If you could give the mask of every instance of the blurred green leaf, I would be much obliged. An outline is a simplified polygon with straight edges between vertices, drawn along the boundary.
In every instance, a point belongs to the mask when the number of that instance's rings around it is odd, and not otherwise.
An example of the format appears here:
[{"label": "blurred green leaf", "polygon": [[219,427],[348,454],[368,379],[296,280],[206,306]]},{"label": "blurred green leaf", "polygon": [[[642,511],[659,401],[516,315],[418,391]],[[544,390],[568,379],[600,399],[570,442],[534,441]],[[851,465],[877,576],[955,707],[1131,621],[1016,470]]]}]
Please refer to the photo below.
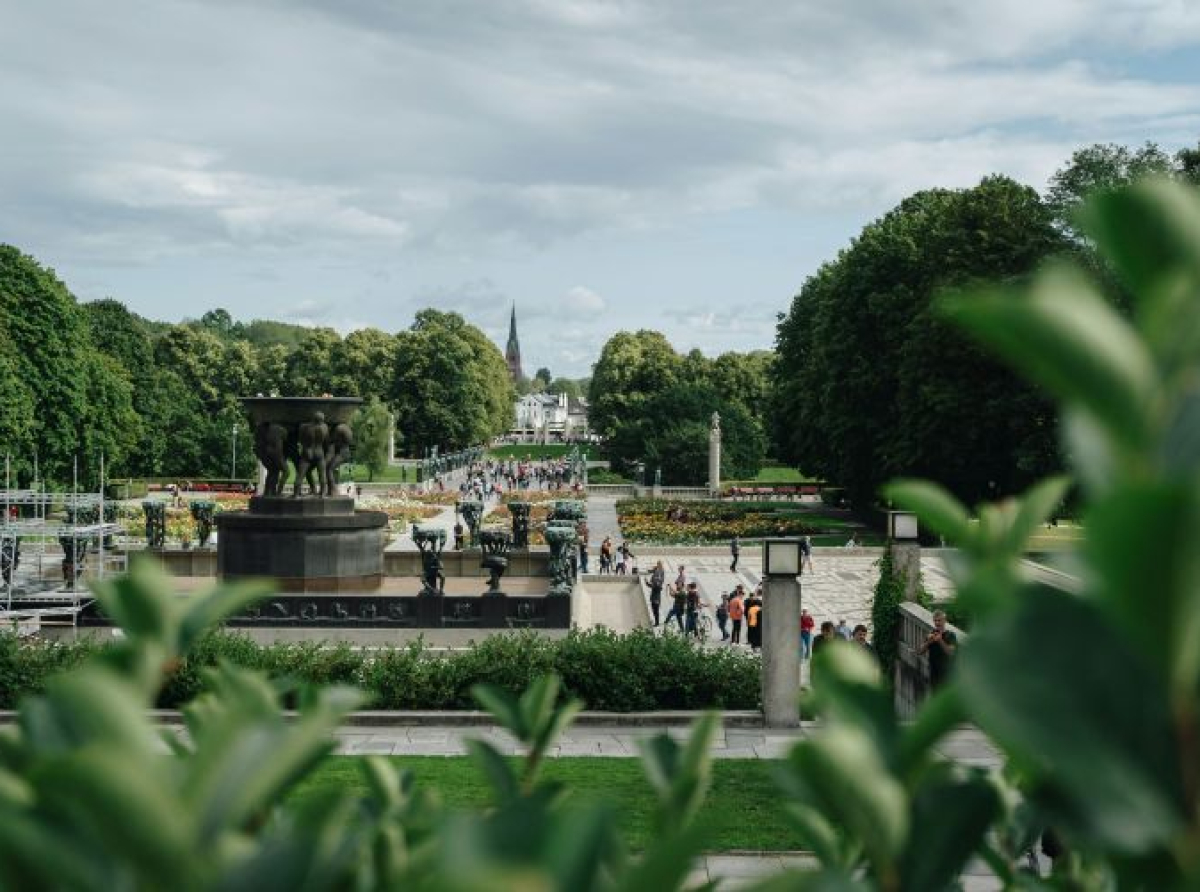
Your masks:
[{"label": "blurred green leaf", "polygon": [[517,779],[506,757],[501,754],[489,743],[476,739],[467,739],[466,744],[469,754],[488,779],[498,804],[502,805],[518,796],[520,791]]},{"label": "blurred green leaf", "polygon": [[178,635],[177,648],[180,655],[189,653],[201,635],[219,623],[268,596],[274,588],[270,584],[258,581],[222,584],[201,597],[190,599],[180,621]]},{"label": "blurred green leaf", "polygon": [[834,723],[814,737],[803,741],[794,748],[788,760],[792,778],[803,796],[802,801],[842,827],[845,832],[861,843],[876,871],[881,874],[891,871],[903,848],[908,835],[907,797],[900,783],[889,773],[873,738],[865,730]]},{"label": "blurred green leaf", "polygon": [[1084,549],[1097,572],[1096,589],[1117,628],[1130,637],[1145,659],[1177,690],[1193,695],[1200,677],[1200,539],[1200,488],[1172,483],[1125,485],[1094,506],[1088,517],[1088,538]]},{"label": "blurred green leaf", "polygon": [[1182,824],[1181,784],[1170,731],[1170,718],[1162,688],[1141,657],[1095,607],[1050,588],[1029,588],[1014,611],[998,614],[961,649],[957,670],[964,704],[977,722],[1023,769],[1063,803],[1064,817],[1099,844],[1132,855],[1166,843]]},{"label": "blurred green leaf", "polygon": [[956,778],[947,767],[938,777],[926,780],[915,793],[912,805],[912,837],[906,849],[901,871],[904,889],[935,890],[951,888],[986,835],[988,830],[1000,812],[1000,801],[993,784],[980,777]]},{"label": "blurred green leaf", "polygon": [[1200,282],[1200,201],[1193,190],[1178,189],[1165,182],[1150,181],[1125,189],[1107,191],[1095,197],[1086,207],[1082,222],[1133,294],[1139,299],[1137,309],[1141,327],[1168,370],[1181,360],[1192,363],[1200,349],[1200,314],[1196,310],[1197,286]]},{"label": "blurred green leaf", "polygon": [[1071,480],[1064,476],[1055,476],[1040,482],[1021,495],[1017,503],[1017,509],[1012,518],[1007,537],[1006,548],[1007,553],[1015,557],[1026,552],[1030,537],[1039,530],[1061,505],[1070,487]]},{"label": "blurred green leaf", "polygon": [[471,694],[480,705],[494,717],[498,724],[507,729],[521,742],[527,742],[528,730],[525,726],[518,699],[499,687],[487,684],[480,684],[471,687]]}]

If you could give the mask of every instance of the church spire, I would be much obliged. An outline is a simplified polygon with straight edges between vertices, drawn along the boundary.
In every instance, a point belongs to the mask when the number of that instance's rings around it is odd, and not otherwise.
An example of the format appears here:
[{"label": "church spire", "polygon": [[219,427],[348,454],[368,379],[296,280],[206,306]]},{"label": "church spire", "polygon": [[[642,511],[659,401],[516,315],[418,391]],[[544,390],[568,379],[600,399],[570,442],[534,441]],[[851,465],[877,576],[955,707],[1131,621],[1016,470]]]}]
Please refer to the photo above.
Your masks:
[{"label": "church spire", "polygon": [[515,301],[511,310],[510,330],[506,347],[505,357],[512,380],[516,382],[524,380],[524,375],[522,370],[520,349],[516,325]]}]

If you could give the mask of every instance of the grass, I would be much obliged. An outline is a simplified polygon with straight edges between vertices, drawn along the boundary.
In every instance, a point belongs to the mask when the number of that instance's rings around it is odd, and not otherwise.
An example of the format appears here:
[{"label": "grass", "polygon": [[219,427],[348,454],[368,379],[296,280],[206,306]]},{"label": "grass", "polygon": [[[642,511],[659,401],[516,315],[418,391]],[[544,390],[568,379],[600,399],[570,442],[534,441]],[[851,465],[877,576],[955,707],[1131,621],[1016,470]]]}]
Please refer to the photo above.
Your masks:
[{"label": "grass", "polygon": [[[407,482],[411,483],[416,481],[416,467],[410,467],[387,465],[371,479],[367,467],[362,464],[355,463],[352,468],[352,475],[346,475],[344,465],[341,470],[341,480],[351,479],[356,483],[392,483]],[[406,478],[402,480],[401,471],[406,473]]]},{"label": "grass", "polygon": [[[767,760],[714,760],[711,790],[697,816],[708,851],[758,850],[765,851],[789,851],[803,847],[789,821],[773,773],[778,763]],[[547,760],[543,772],[544,779],[563,783],[579,801],[603,804],[616,812],[620,828],[629,847],[641,851],[654,844],[653,817],[656,801],[643,774],[640,760],[624,758],[562,758]],[[435,757],[405,756],[389,758],[397,767],[413,771],[418,785],[436,792],[448,807],[461,810],[485,808],[491,804],[490,791],[479,769],[467,757]],[[298,802],[336,790],[362,794],[368,792],[357,757],[329,757],[293,791],[289,801]]]}]

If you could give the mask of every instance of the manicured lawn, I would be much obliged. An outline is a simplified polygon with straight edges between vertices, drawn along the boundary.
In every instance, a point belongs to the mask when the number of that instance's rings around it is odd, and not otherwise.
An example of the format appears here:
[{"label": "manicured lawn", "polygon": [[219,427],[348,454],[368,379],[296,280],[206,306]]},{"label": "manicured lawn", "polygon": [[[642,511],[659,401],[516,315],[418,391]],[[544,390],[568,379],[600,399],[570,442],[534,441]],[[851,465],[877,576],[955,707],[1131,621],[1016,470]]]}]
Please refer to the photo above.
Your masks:
[{"label": "manicured lawn", "polygon": [[[713,763],[713,784],[696,820],[705,828],[706,848],[711,851],[748,850],[784,851],[802,847],[784,811],[784,802],[772,777],[778,762],[750,760],[718,760]],[[615,810],[627,843],[634,849],[644,849],[654,842],[651,823],[655,800],[642,772],[640,760],[617,758],[558,758],[547,761],[543,777],[564,783],[582,801],[602,802]],[[390,757],[394,765],[413,771],[420,786],[436,792],[450,808],[478,808],[490,805],[489,790],[476,766],[466,757],[405,757]],[[293,801],[334,789],[366,793],[358,758],[352,757],[329,757],[292,795]]]},{"label": "manicured lawn", "polygon": [[[353,482],[360,483],[372,482],[381,483],[389,483],[402,482],[401,471],[406,472],[406,482],[416,482],[416,467],[409,467],[388,465],[375,475],[373,481],[369,480],[369,472],[365,465],[359,464],[353,464],[352,475]],[[349,479],[343,466],[341,480]]]}]

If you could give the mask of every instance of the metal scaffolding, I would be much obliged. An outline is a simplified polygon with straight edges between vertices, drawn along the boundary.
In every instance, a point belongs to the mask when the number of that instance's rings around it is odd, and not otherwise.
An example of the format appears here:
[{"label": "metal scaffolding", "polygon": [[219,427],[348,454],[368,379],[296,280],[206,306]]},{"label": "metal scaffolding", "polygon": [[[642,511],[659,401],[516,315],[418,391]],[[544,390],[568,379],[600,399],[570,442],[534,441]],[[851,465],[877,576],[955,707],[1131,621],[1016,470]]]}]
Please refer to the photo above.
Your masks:
[{"label": "metal scaffolding", "polygon": [[0,493],[0,504],[3,508],[0,527],[0,620],[16,627],[27,625],[76,624],[80,612],[94,600],[86,586],[79,584],[85,568],[90,563],[93,577],[102,578],[109,572],[125,569],[125,555],[113,550],[113,539],[123,531],[121,525],[107,522],[104,457],[100,459],[99,491],[81,493],[78,488],[78,460],[75,464],[74,483],[71,492],[51,492],[38,477],[36,461],[33,481],[29,489],[12,488],[11,456],[4,456],[4,488]]}]

